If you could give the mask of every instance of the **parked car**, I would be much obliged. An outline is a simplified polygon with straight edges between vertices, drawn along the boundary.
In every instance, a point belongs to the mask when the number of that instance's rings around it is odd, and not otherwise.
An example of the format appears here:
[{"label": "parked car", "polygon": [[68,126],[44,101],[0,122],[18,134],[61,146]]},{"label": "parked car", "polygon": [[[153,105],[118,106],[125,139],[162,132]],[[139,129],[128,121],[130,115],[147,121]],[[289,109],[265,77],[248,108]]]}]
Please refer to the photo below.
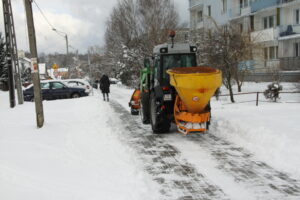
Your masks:
[{"label": "parked car", "polygon": [[[85,89],[76,87],[72,87],[68,86],[67,85],[60,81],[41,81],[41,87],[42,99],[45,100],[65,99],[68,98],[77,98],[85,96],[88,96],[88,93],[85,92]],[[34,95],[33,86],[32,84],[27,87],[27,88],[23,90],[24,100],[27,101],[34,101]]]},{"label": "parked car", "polygon": [[110,84],[117,84],[121,82],[117,79],[115,78],[109,78],[110,82]]},{"label": "parked car", "polygon": [[92,87],[89,82],[83,79],[64,79],[66,80],[61,80],[69,86],[72,87],[76,87],[85,89],[85,90],[88,94],[92,91]]}]

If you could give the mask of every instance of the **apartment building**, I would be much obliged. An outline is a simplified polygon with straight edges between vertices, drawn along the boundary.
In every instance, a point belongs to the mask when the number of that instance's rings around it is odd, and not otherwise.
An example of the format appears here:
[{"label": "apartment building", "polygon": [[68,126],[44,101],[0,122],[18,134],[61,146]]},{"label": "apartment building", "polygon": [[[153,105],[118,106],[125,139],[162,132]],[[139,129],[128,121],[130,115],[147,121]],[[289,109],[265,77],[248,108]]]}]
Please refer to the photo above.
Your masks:
[{"label": "apartment building", "polygon": [[214,20],[217,24],[221,26],[226,24],[228,23],[230,19],[228,13],[228,8],[230,5],[230,0],[189,0],[190,10],[190,27],[194,30],[198,29],[199,30],[203,29],[212,28],[214,22],[211,20]]},{"label": "apartment building", "polygon": [[245,31],[250,31],[252,40],[260,44],[261,48],[259,56],[254,57],[255,63],[254,71],[266,72],[276,70],[300,70],[300,0],[189,0],[190,10],[190,26],[192,30],[199,30],[212,27],[207,26],[207,15],[214,19],[217,24],[221,26],[226,24],[233,23],[239,26],[242,32]]}]

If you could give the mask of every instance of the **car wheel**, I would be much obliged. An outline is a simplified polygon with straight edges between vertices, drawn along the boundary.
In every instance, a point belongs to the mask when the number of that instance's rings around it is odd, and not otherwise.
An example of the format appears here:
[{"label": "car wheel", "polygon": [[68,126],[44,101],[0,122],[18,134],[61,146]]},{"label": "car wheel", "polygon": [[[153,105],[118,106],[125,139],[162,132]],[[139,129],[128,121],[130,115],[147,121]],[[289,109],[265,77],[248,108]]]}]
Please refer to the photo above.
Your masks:
[{"label": "car wheel", "polygon": [[78,93],[74,93],[74,95],[73,93],[71,97],[74,98],[79,98],[80,96]]},{"label": "car wheel", "polygon": [[131,109],[131,115],[139,115],[139,111],[132,108]]}]

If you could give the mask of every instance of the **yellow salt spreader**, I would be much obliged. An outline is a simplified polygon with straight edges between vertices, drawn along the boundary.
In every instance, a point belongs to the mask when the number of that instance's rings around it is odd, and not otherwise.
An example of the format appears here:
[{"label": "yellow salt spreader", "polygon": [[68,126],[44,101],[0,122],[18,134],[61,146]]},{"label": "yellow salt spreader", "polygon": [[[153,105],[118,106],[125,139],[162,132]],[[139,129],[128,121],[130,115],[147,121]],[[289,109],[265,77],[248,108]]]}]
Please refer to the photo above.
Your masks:
[{"label": "yellow salt spreader", "polygon": [[211,116],[210,105],[210,99],[214,94],[217,89],[222,85],[222,75],[220,70],[208,67],[199,66],[201,67],[187,67],[173,68],[167,71],[170,76],[170,84],[176,88],[177,94],[174,107],[174,118],[179,132],[185,135],[189,134],[191,132],[205,132],[208,128],[210,121]]}]

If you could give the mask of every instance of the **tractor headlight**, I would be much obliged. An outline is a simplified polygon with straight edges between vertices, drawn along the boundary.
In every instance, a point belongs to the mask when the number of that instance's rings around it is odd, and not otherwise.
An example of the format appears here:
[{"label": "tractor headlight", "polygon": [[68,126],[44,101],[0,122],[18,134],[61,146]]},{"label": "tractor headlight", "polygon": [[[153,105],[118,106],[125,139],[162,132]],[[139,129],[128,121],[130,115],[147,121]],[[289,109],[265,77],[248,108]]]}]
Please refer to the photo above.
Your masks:
[{"label": "tractor headlight", "polygon": [[160,53],[168,53],[168,48],[161,48],[160,51]]},{"label": "tractor headlight", "polygon": [[193,52],[197,52],[197,47],[193,46],[191,48],[190,46],[190,51]]}]

